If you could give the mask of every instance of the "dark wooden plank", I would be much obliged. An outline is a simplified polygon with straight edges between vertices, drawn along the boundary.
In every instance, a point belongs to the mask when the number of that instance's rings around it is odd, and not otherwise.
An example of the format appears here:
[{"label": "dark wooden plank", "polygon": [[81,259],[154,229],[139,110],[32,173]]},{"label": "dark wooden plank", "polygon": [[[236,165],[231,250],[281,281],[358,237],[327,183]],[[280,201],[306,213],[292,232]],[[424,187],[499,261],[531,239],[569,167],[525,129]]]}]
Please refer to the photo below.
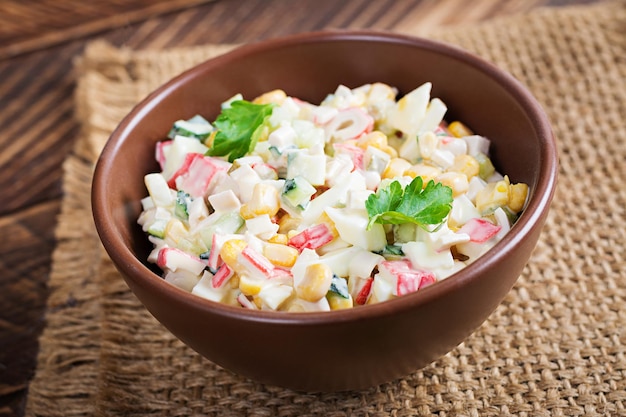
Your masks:
[{"label": "dark wooden plank", "polygon": [[78,39],[114,28],[124,26],[150,17],[200,5],[213,0],[99,0],[95,1],[71,0],[60,1],[52,0],[40,0],[25,2],[18,0],[5,0],[0,3],[0,16],[4,16],[0,25],[0,60],[9,58],[62,43],[69,40]]}]

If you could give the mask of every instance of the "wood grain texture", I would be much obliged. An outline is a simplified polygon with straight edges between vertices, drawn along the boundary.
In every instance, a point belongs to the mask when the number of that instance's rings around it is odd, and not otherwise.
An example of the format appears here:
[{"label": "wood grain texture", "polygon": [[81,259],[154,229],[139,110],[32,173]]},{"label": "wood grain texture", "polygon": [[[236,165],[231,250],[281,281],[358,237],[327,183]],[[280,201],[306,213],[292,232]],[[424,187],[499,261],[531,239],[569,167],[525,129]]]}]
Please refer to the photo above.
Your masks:
[{"label": "wood grain texture", "polygon": [[[55,243],[54,230],[62,196],[62,164],[72,147],[80,128],[75,116],[73,62],[81,53],[86,42],[101,37],[115,45],[133,48],[163,48],[211,43],[244,43],[292,33],[331,28],[366,28],[400,31],[420,35],[440,26],[472,23],[508,14],[525,13],[536,7],[592,2],[588,0],[572,1],[532,0],[528,1],[394,0],[300,0],[296,2],[287,0],[141,1],[112,0],[104,2],[84,2],[79,0],[26,2],[14,0],[4,0],[0,7],[0,151],[0,272],[0,415],[22,415],[29,381],[34,371],[38,336],[43,326],[47,291],[46,284]],[[31,19],[18,19],[27,15]]]}]

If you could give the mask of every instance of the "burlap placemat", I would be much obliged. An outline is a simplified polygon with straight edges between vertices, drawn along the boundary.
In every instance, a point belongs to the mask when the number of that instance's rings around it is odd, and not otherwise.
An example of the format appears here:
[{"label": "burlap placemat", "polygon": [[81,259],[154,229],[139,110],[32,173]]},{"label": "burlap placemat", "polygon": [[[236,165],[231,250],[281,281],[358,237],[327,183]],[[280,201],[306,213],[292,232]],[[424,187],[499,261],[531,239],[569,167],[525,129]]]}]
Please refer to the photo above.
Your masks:
[{"label": "burlap placemat", "polygon": [[76,149],[65,164],[65,197],[57,231],[59,245],[53,257],[47,326],[41,337],[37,374],[31,384],[27,415],[186,415],[323,416],[492,415],[626,415],[626,303],[625,242],[626,170],[626,2],[537,11],[529,15],[501,19],[477,26],[460,28],[431,35],[474,51],[512,73],[530,88],[549,113],[560,146],[560,182],[547,225],[527,268],[501,306],[476,333],[445,357],[403,379],[362,391],[332,394],[303,393],[262,385],[219,368],[184,346],[154,320],[127,289],[102,250],[92,223],[89,202],[90,182],[94,162],[109,133],[134,104],[161,83],[199,61],[223,51],[229,46],[208,46],[181,50],[142,52],[119,50],[98,42],[90,45],[78,67],[80,74],[76,105],[84,128]]}]

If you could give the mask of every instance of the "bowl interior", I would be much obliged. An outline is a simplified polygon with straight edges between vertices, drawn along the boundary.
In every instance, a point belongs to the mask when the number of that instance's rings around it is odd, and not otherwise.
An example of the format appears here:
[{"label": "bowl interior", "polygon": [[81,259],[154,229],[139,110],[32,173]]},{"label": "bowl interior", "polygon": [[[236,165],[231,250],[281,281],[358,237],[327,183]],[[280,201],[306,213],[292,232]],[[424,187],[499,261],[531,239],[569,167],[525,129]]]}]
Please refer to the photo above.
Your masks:
[{"label": "bowl interior", "polygon": [[[140,199],[147,195],[143,180],[144,175],[159,170],[154,158],[154,144],[165,137],[174,121],[200,114],[212,121],[219,112],[220,103],[239,92],[248,100],[268,90],[281,88],[289,95],[317,103],[340,84],[352,87],[379,81],[397,87],[402,95],[429,80],[433,85],[432,96],[441,98],[448,106],[447,120],[461,120],[476,132],[492,139],[492,156],[495,166],[515,182],[526,182],[531,189],[529,212],[536,210],[549,200],[533,197],[548,191],[554,172],[548,172],[554,156],[550,143],[550,129],[537,104],[514,79],[489,64],[455,48],[428,41],[402,36],[368,32],[334,32],[297,36],[244,47],[228,54],[206,62],[180,76],[159,89],[133,110],[113,134],[102,155],[96,171],[93,196],[95,216],[105,220],[97,225],[103,242],[127,247],[139,261],[127,258],[128,267],[146,275],[146,267],[156,270],[145,261],[151,246],[135,220],[141,210]],[[529,215],[524,215],[517,224],[527,222]]]}]

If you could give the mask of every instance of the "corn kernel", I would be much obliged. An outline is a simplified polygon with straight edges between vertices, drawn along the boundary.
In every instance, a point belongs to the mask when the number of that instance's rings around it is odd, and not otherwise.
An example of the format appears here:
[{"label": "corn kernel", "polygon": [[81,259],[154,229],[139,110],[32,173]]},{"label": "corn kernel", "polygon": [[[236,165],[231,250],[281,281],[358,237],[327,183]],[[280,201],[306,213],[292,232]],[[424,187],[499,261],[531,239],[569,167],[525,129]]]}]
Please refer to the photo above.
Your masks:
[{"label": "corn kernel", "polygon": [[284,101],[287,96],[285,92],[279,88],[275,90],[269,91],[255,98],[252,102],[255,104],[267,104],[271,103],[280,104]]},{"label": "corn kernel", "polygon": [[403,158],[392,158],[386,168],[382,174],[382,178],[386,178],[389,179],[397,177],[402,177],[407,170],[411,168],[411,163]]},{"label": "corn kernel", "polygon": [[241,275],[239,281],[239,289],[244,295],[249,296],[255,296],[261,291],[264,281],[257,278],[252,278],[247,275]]},{"label": "corn kernel", "polygon": [[187,236],[188,232],[187,227],[183,223],[183,222],[178,219],[172,218],[168,222],[165,228],[164,234],[168,239],[172,239],[176,244],[182,239]]},{"label": "corn kernel", "polygon": [[466,175],[468,180],[475,176],[479,174],[480,167],[478,161],[473,156],[465,154],[461,154],[456,156],[453,164],[448,170],[462,173]]},{"label": "corn kernel", "polygon": [[525,204],[527,197],[529,188],[527,184],[523,183],[518,183],[514,184],[510,184],[509,189],[509,198],[507,206],[511,211],[515,213],[519,213],[523,208]]},{"label": "corn kernel", "polygon": [[314,263],[306,267],[303,279],[300,282],[295,289],[298,297],[306,301],[316,302],[326,295],[330,288],[333,274],[329,266],[322,263]]},{"label": "corn kernel", "polygon": [[278,222],[279,226],[278,232],[282,234],[286,234],[291,231],[297,229],[300,224],[301,220],[297,218],[292,217],[288,214],[284,214]]},{"label": "corn kernel", "polygon": [[458,121],[452,121],[448,126],[448,131],[454,136],[458,138],[463,138],[461,137],[473,135],[473,133],[467,126],[462,123]]},{"label": "corn kernel", "polygon": [[271,243],[285,245],[287,244],[289,239],[288,238],[286,234],[277,233],[272,236],[272,237],[268,239],[268,242]]},{"label": "corn kernel", "polygon": [[315,223],[316,224],[325,224],[328,228],[329,232],[332,234],[333,238],[335,238],[339,236],[339,234],[335,226],[335,224],[333,220],[329,217],[325,211],[320,215],[320,216]]},{"label": "corn kernel", "polygon": [[336,310],[352,308],[354,304],[351,294],[348,298],[344,298],[338,294],[333,292],[329,292],[326,296],[330,306],[331,310]]},{"label": "corn kernel", "polygon": [[382,132],[378,131],[375,131],[363,136],[357,140],[357,146],[365,150],[366,150],[368,146],[377,147],[375,148],[381,149],[381,147],[388,145],[387,136]]},{"label": "corn kernel", "polygon": [[507,177],[506,179],[496,182],[487,184],[484,188],[477,193],[476,198],[476,207],[482,215],[489,214],[498,207],[506,205],[509,199],[509,183]]},{"label": "corn kernel", "polygon": [[278,190],[271,185],[263,183],[257,183],[254,187],[251,199],[248,203],[242,205],[240,209],[240,216],[246,220],[256,217],[263,214],[267,214],[271,217],[275,216],[280,208]]},{"label": "corn kernel", "polygon": [[445,172],[436,177],[434,180],[441,183],[445,186],[452,188],[453,196],[456,197],[462,194],[466,193],[469,187],[469,183],[466,175],[462,173],[454,172]]},{"label": "corn kernel", "polygon": [[263,246],[263,254],[272,264],[276,266],[287,267],[292,267],[297,259],[299,253],[298,250],[290,246],[287,246],[283,244],[269,243]]},{"label": "corn kernel", "polygon": [[256,306],[257,308],[261,309],[263,305],[263,302],[261,298],[257,295],[253,295],[252,297],[252,301]]},{"label": "corn kernel", "polygon": [[389,146],[387,136],[383,132],[379,131],[374,131],[357,140],[356,145],[361,148],[365,150],[370,146],[378,149],[388,154],[391,158],[395,158],[398,156],[397,152],[393,147]]},{"label": "corn kernel", "polygon": [[413,178],[418,176],[422,177],[424,187],[430,180],[434,180],[437,176],[441,175],[442,171],[440,168],[424,164],[415,164],[405,171],[404,174]]},{"label": "corn kernel", "polygon": [[220,251],[220,255],[223,261],[230,267],[236,271],[241,268],[239,268],[238,255],[244,250],[247,245],[247,241],[240,239],[230,239],[224,243]]}]

